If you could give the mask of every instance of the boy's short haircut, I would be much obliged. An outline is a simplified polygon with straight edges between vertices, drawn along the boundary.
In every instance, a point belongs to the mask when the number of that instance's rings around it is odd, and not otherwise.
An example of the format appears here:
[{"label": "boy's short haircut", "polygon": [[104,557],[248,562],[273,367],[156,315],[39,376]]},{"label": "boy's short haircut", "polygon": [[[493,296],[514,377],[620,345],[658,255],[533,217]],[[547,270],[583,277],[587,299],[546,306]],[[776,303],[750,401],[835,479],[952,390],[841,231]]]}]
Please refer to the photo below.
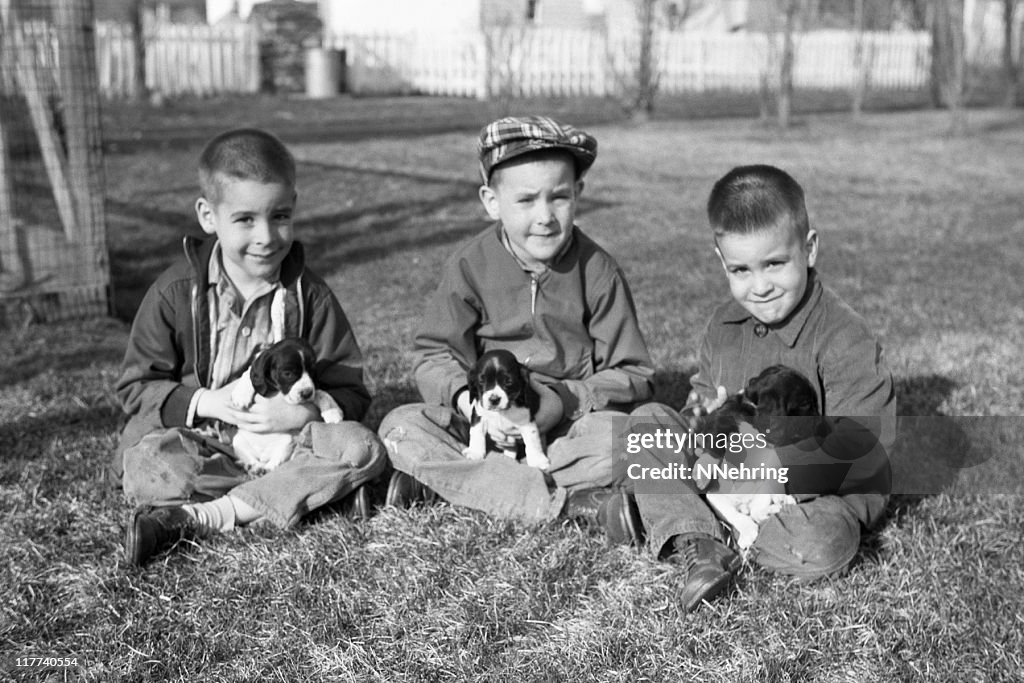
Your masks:
[{"label": "boy's short haircut", "polygon": [[294,158],[285,145],[275,136],[268,132],[258,129],[241,128],[228,131],[213,138],[204,148],[199,161],[199,183],[202,196],[212,203],[218,202],[221,195],[221,185],[224,179],[247,180],[266,183],[277,182],[294,188],[296,181],[296,166]]},{"label": "boy's short haircut", "polygon": [[493,171],[502,164],[529,155],[558,152],[567,154],[574,163],[575,177],[578,181],[594,162],[597,152],[597,142],[595,138],[583,131],[545,116],[522,116],[498,119],[487,125],[481,130],[477,144],[481,176],[485,184],[490,184]]},{"label": "boy's short haircut", "polygon": [[809,222],[802,188],[788,173],[770,165],[748,165],[734,168],[715,183],[708,200],[707,211],[711,227],[716,237],[728,234],[748,234],[780,225],[785,220],[790,220],[800,241],[807,237],[809,230]]}]

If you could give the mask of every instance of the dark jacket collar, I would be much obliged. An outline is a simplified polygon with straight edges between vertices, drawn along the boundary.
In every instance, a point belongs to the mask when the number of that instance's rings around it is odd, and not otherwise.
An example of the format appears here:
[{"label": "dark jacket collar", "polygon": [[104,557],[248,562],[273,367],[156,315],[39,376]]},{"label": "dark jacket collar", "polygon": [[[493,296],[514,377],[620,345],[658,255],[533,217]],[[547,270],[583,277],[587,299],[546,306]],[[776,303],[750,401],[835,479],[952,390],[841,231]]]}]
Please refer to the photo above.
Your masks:
[{"label": "dark jacket collar", "polygon": [[[807,283],[804,295],[794,311],[782,322],[768,327],[778,335],[780,339],[790,347],[794,346],[811,313],[816,307],[822,296],[823,288],[814,268],[809,268]],[[753,316],[738,303],[733,300],[729,304],[722,318],[722,323],[743,323],[749,320],[753,320]]]}]

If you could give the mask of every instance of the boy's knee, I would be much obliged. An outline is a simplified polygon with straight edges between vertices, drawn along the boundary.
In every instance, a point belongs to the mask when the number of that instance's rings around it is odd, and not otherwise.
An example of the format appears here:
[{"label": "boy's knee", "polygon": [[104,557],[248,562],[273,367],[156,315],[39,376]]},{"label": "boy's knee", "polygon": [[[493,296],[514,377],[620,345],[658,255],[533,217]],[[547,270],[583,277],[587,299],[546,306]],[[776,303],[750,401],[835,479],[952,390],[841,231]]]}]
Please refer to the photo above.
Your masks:
[{"label": "boy's knee", "polygon": [[630,417],[649,418],[661,418],[678,419],[678,412],[661,403],[654,402],[650,402],[637,407],[630,413]]},{"label": "boy's knee", "polygon": [[420,403],[415,403],[397,407],[387,414],[379,426],[378,433],[385,442],[389,439],[402,440],[411,432],[416,432],[433,427],[438,427],[445,429],[451,424],[453,413],[451,409],[443,406]]},{"label": "boy's knee", "polygon": [[809,580],[841,572],[847,568],[857,552],[860,542],[860,524],[850,508],[838,497],[828,496],[785,508],[762,525],[754,546],[754,559],[759,565],[768,570]]},{"label": "boy's knee", "polygon": [[124,450],[122,481],[124,494],[127,500],[134,504],[154,503],[163,501],[188,499],[194,491],[195,467],[191,460],[198,450],[194,443],[182,437],[178,430],[167,430],[146,435],[136,444]]},{"label": "boy's knee", "polygon": [[320,457],[330,454],[336,454],[339,462],[347,466],[358,469],[383,469],[387,461],[387,453],[381,441],[375,433],[359,423],[348,421],[337,424],[311,423],[309,438],[313,453]]}]

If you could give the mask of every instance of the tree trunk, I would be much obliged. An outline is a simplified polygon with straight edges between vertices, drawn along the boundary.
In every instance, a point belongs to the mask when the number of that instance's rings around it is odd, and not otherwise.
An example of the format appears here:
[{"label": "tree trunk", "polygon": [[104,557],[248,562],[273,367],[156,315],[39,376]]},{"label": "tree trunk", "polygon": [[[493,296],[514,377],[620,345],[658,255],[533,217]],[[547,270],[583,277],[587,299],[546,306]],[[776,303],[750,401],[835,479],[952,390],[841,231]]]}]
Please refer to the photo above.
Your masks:
[{"label": "tree trunk", "polygon": [[1013,30],[1017,0],[1003,0],[1003,16],[1004,20],[1003,33],[1003,61],[1005,84],[1004,106],[1011,108],[1016,106],[1017,100],[1019,73],[1019,66],[1016,62],[1013,47]]},{"label": "tree trunk", "polygon": [[657,85],[656,61],[654,47],[655,18],[654,7],[656,0],[640,0],[638,15],[640,26],[640,49],[637,70],[637,92],[634,104],[633,116],[640,119],[647,119],[654,109],[654,102]]},{"label": "tree trunk", "polygon": [[965,88],[966,74],[964,32],[964,0],[933,0],[933,60],[936,64],[936,72],[941,78],[937,84],[941,99],[941,103],[949,109],[951,117],[951,132],[955,135],[961,135],[966,132]]},{"label": "tree trunk", "polygon": [[785,20],[783,32],[783,44],[780,65],[780,75],[778,99],[778,121],[780,128],[785,129],[790,126],[793,90],[793,74],[795,54],[794,36],[798,7],[801,0],[786,0],[785,13]]},{"label": "tree trunk", "polygon": [[133,90],[135,98],[139,101],[144,101],[148,99],[148,91],[146,83],[146,40],[144,32],[144,0],[132,0],[131,9],[131,26],[135,60],[133,78]]},{"label": "tree trunk", "polygon": [[854,118],[859,118],[862,113],[864,101],[866,94],[869,68],[865,53],[865,31],[864,0],[855,0],[854,10],[855,14],[855,27],[856,33],[854,53],[855,69],[855,79],[851,107]]}]

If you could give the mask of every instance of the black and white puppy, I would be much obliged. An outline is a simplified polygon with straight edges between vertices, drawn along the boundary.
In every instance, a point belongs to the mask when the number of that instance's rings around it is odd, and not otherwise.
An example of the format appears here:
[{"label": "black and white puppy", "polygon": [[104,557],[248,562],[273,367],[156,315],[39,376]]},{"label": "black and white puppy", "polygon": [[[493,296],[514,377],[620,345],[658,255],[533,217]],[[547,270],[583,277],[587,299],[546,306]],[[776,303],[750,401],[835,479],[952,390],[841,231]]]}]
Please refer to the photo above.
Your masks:
[{"label": "black and white puppy", "polygon": [[[328,393],[316,388],[313,376],[315,357],[313,349],[306,340],[299,338],[286,338],[259,353],[247,372],[242,375],[232,392],[231,401],[238,409],[247,409],[254,403],[256,395],[270,397],[280,393],[286,402],[293,404],[312,403],[318,408],[325,423],[340,423],[343,417],[341,409]],[[232,441],[237,460],[248,470],[255,473],[263,473],[274,469],[291,457],[294,446],[294,433],[278,433],[258,434],[239,428]]]},{"label": "black and white puppy", "polygon": [[[766,441],[775,447],[793,443],[813,434],[818,422],[817,396],[809,380],[797,371],[786,366],[776,365],[768,368],[750,380],[742,391],[727,398],[721,406],[698,422],[698,431],[710,434],[733,434],[741,431],[741,423],[749,424],[764,436]],[[773,480],[719,480],[717,491],[705,495],[709,505],[733,528],[738,547],[747,550],[756,540],[760,524],[787,505],[796,504],[795,498],[785,493],[785,485]],[[712,450],[711,456],[720,459],[726,456],[725,452]],[[755,468],[763,463],[746,463]]]},{"label": "black and white puppy", "polygon": [[[528,371],[511,352],[504,350],[495,350],[484,353],[470,369],[467,376],[468,389],[472,405],[469,446],[462,451],[468,459],[482,459],[487,451],[488,425],[517,427],[523,440],[526,464],[544,470],[548,469],[550,465],[535,418],[540,399],[530,385]],[[507,456],[514,458],[518,455],[515,450],[509,449],[504,451]]]}]

